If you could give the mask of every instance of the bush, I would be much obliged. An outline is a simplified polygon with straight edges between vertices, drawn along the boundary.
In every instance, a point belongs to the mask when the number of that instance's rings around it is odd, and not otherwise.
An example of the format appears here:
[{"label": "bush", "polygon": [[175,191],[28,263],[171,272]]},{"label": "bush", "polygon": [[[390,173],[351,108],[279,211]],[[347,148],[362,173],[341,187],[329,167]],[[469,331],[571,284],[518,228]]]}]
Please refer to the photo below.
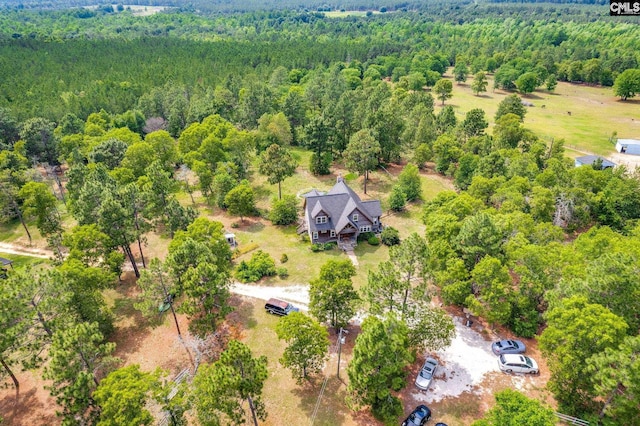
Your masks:
[{"label": "bush", "polygon": [[288,277],[289,275],[287,268],[282,267],[278,267],[280,268],[277,268],[277,274],[279,278],[283,279]]},{"label": "bush", "polygon": [[421,182],[418,167],[412,164],[407,164],[399,175],[398,184],[404,194],[407,201],[413,201],[419,199],[421,196]]},{"label": "bush", "polygon": [[269,254],[260,250],[253,254],[251,258],[248,262],[242,261],[236,270],[235,277],[242,282],[255,282],[265,276],[273,276],[277,273],[274,260]]},{"label": "bush", "polygon": [[288,261],[288,257],[286,253],[283,253],[280,259],[281,264],[282,263],[286,263]]},{"label": "bush", "polygon": [[245,245],[240,246],[236,249],[234,251],[232,254],[232,258],[234,259],[238,257],[243,254],[245,254],[254,250],[258,248],[260,244],[254,243],[250,243]]},{"label": "bush", "polygon": [[381,239],[382,243],[388,246],[398,245],[400,243],[400,239],[398,230],[392,227],[386,227],[381,234]]},{"label": "bush", "polygon": [[391,193],[389,197],[389,206],[391,210],[399,212],[404,210],[406,202],[406,196],[404,192],[400,186],[396,185],[393,188]]},{"label": "bush", "polygon": [[298,218],[297,203],[295,196],[291,195],[286,195],[280,200],[274,199],[272,202],[272,210],[269,215],[269,219],[276,225],[288,225],[296,222]]},{"label": "bush", "polygon": [[330,173],[330,167],[332,159],[330,153],[325,153],[319,156],[314,152],[311,156],[309,166],[311,173],[315,175],[326,175]]},{"label": "bush", "polygon": [[363,232],[365,233],[360,233],[357,239],[358,242],[367,241],[372,237],[375,237],[375,234],[372,232]]},{"label": "bush", "polygon": [[236,222],[235,222],[231,224],[231,228],[239,228],[239,224]]},{"label": "bush", "polygon": [[368,239],[368,243],[373,246],[376,246],[380,244],[380,240],[378,237],[374,236]]},{"label": "bush", "polygon": [[338,245],[334,242],[329,242],[327,243],[315,243],[311,245],[311,250],[314,252],[326,251],[331,250]]}]

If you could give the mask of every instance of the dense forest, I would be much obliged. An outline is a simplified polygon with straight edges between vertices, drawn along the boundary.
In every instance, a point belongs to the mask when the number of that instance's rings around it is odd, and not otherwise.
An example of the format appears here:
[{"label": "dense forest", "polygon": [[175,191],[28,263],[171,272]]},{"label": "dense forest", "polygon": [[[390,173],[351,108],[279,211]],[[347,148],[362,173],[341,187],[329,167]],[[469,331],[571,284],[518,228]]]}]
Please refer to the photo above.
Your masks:
[{"label": "dense forest", "polygon": [[[563,140],[544,141],[525,127],[528,113],[520,97],[538,90],[554,92],[558,81],[603,86],[631,109],[640,90],[640,26],[631,20],[613,20],[594,6],[444,3],[434,15],[408,2],[377,14],[331,18],[317,11],[265,10],[245,13],[203,14],[192,8],[138,16],[123,7],[42,11],[8,8],[0,13],[0,220],[20,224],[29,235],[36,228],[56,255],[52,268],[18,270],[0,283],[0,358],[4,372],[18,389],[14,368],[40,368],[67,424],[112,424],[118,402],[114,389],[126,382],[144,390],[129,415],[147,425],[152,415],[138,402],[153,398],[179,425],[190,408],[202,424],[222,418],[233,423],[244,417],[241,401],[247,400],[255,419],[267,417],[259,395],[267,375],[264,357],[253,358],[248,346],[227,338],[223,353],[208,354],[192,385],[170,401],[157,373],[143,373],[136,365],[118,368],[109,338],[115,324],[102,292],[116,285],[126,262],[138,279],[142,295],[135,309],[151,313],[160,301],[191,319],[189,330],[204,342],[219,334],[230,308],[230,283],[285,273],[262,250],[236,265],[220,224],[209,220],[179,196],[199,194],[207,206],[239,218],[260,215],[281,226],[297,221],[297,199],[280,193],[266,212],[257,210],[254,190],[256,174],[267,176],[270,184],[280,184],[297,170],[293,150],[309,151],[308,171],[326,176],[338,163],[365,180],[370,171],[395,162],[405,167],[384,205],[399,212],[420,199],[420,170],[430,169],[452,181],[457,191],[443,191],[422,206],[423,235],[414,234],[400,241],[390,229],[381,239],[393,249],[369,274],[365,287],[355,290],[351,281],[356,272],[350,262],[330,261],[310,283],[310,318],[301,314],[286,320],[303,324],[319,353],[311,365],[296,363],[293,352],[283,362],[301,382],[321,364],[328,345],[324,323],[340,329],[361,306],[374,315],[364,321],[349,369],[349,398],[387,424],[396,422],[403,410],[395,394],[417,349],[438,348],[451,337],[425,334],[425,325],[439,320],[447,334],[452,329],[441,309],[428,307],[433,286],[445,303],[464,307],[493,325],[507,328],[520,337],[537,337],[550,371],[549,389],[563,412],[609,424],[638,424],[640,297],[640,178],[634,170],[578,167],[565,157]],[[498,89],[513,92],[502,101],[494,117],[475,107],[460,120],[448,104],[454,83],[469,82],[476,96],[488,91],[488,73]],[[147,234],[156,233],[170,241],[165,261],[143,258]],[[376,382],[364,380],[376,349],[396,356]],[[362,3],[356,8],[379,9],[384,5]],[[256,379],[244,383],[244,368]],[[282,340],[295,340],[281,328]]]}]

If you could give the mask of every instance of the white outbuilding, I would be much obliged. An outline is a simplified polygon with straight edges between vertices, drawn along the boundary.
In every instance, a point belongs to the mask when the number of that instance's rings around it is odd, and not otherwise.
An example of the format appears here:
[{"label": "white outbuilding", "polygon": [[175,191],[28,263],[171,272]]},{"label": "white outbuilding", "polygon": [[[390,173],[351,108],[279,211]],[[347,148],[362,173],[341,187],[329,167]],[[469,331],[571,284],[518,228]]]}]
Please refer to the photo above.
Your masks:
[{"label": "white outbuilding", "polygon": [[640,140],[632,139],[618,139],[616,145],[616,150],[621,153],[636,155],[640,155]]}]

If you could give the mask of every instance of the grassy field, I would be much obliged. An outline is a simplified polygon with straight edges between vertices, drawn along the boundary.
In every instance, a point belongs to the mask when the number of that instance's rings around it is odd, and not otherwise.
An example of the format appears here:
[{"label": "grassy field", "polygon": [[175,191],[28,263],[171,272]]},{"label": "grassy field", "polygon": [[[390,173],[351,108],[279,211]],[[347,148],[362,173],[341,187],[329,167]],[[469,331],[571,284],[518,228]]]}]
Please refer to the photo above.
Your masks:
[{"label": "grassy field", "polygon": [[[0,250],[0,257],[2,257],[13,261],[12,267],[15,269],[30,265],[38,265],[50,262],[46,259],[44,259],[35,257],[20,255],[9,253],[5,253]],[[8,268],[10,271],[11,267]]]},{"label": "grassy field", "polygon": [[[324,15],[329,18],[342,18],[350,16],[354,16],[361,17],[367,16],[367,13],[378,14],[383,12],[373,10],[369,11],[350,11],[344,10],[346,11],[333,11],[323,12]],[[384,13],[389,13],[388,11]]]},{"label": "grassy field", "polygon": [[[522,98],[526,101],[533,103],[534,107],[528,107],[524,122],[525,127],[532,130],[545,142],[555,139],[565,139],[567,148],[575,150],[576,156],[581,151],[590,152],[606,156],[614,152],[614,144],[608,142],[614,131],[619,138],[640,138],[640,100],[631,100],[623,102],[613,95],[613,90],[609,87],[594,87],[560,82],[553,93],[541,89]],[[453,84],[453,97],[444,103],[454,107],[458,119],[462,120],[467,112],[475,107],[485,110],[491,129],[498,103],[512,92],[493,90],[493,76],[488,76],[488,91],[476,97],[470,89],[473,76],[469,75],[466,84]],[[436,112],[441,108],[441,102],[436,100]]]},{"label": "grassy field", "polygon": [[[261,284],[282,286],[308,283],[310,279],[318,275],[321,266],[331,259],[347,259],[345,255],[337,249],[315,253],[311,251],[309,242],[303,241],[302,237],[296,233],[296,226],[273,226],[269,221],[262,218],[245,218],[244,223],[238,218],[229,217],[218,209],[201,206],[201,213],[224,224],[227,230],[234,233],[241,247],[251,244],[268,253],[276,260],[276,265],[288,268],[289,277],[285,279],[275,277],[264,280]],[[420,219],[423,202],[411,203],[403,213],[394,213],[387,210],[387,198],[403,166],[392,165],[385,170],[371,173],[368,185],[368,194],[363,194],[362,177],[355,176],[339,166],[333,169],[333,174],[325,176],[315,176],[310,173],[307,166],[310,153],[300,150],[294,150],[296,156],[299,160],[299,166],[295,175],[282,182],[282,193],[300,195],[314,188],[324,191],[329,190],[335,183],[338,175],[343,176],[351,188],[359,194],[363,200],[380,199],[383,207],[382,223],[397,228],[402,239],[414,232],[423,233],[424,227]],[[358,289],[366,282],[368,270],[376,266],[380,261],[388,258],[388,248],[382,245],[372,246],[362,242],[356,249],[358,260],[357,275],[354,279],[354,284]],[[255,173],[252,177],[252,185],[255,189],[257,205],[260,210],[265,211],[270,208],[272,200],[277,197],[277,185],[268,184],[265,177]],[[453,188],[450,181],[437,175],[424,173],[421,176],[424,201],[432,199],[440,191]],[[247,260],[251,257],[252,251],[238,257],[238,261]],[[290,260],[285,264],[280,264],[279,260],[284,253]]]},{"label": "grassy field", "polygon": [[[290,372],[278,362],[282,355],[286,345],[283,341],[279,341],[275,332],[275,327],[280,318],[266,313],[264,309],[264,302],[253,299],[245,299],[240,311],[244,327],[243,341],[252,349],[254,356],[267,356],[269,377],[265,384],[263,393],[268,415],[264,425],[295,425],[310,424],[322,386],[323,376],[314,377],[308,383],[297,385]],[[334,347],[325,367],[325,372],[332,376],[327,382],[313,425],[356,425],[351,413],[344,402],[346,385],[335,377],[337,361]],[[346,358],[342,358],[341,366],[346,367]],[[331,335],[330,340],[335,344],[335,335]],[[346,372],[340,377],[346,381]],[[348,350],[341,354],[348,357]]]}]

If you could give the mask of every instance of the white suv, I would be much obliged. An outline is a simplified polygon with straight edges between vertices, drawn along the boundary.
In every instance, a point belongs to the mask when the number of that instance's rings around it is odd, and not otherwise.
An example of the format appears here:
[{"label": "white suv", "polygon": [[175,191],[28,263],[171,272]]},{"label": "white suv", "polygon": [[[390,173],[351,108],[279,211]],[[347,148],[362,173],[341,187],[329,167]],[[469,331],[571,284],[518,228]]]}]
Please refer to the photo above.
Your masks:
[{"label": "white suv", "polygon": [[499,356],[498,362],[500,370],[509,373],[513,372],[524,373],[537,374],[539,371],[536,361],[529,357],[519,354],[504,354]]}]

